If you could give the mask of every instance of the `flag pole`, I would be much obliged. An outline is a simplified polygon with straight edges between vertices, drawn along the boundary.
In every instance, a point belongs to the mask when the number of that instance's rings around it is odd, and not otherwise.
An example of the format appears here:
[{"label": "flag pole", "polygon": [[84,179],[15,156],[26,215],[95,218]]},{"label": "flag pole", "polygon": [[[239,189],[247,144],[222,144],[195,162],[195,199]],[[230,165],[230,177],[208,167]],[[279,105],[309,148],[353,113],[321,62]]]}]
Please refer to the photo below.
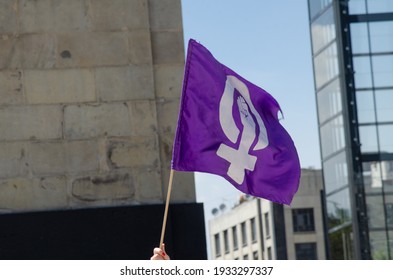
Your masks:
[{"label": "flag pole", "polygon": [[164,237],[165,233],[167,219],[168,213],[169,204],[172,187],[173,178],[174,170],[172,169],[171,168],[170,173],[168,186],[167,195],[165,209],[164,214],[162,228],[160,241],[159,246],[162,250],[162,245],[164,241]]}]

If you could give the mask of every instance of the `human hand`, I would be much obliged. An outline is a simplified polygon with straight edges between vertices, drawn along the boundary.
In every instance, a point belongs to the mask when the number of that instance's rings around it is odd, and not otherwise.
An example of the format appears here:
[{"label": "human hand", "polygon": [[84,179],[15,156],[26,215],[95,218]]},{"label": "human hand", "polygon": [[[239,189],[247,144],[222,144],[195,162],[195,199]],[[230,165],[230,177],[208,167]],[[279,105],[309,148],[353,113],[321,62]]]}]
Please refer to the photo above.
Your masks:
[{"label": "human hand", "polygon": [[162,244],[161,248],[154,248],[153,252],[153,256],[149,259],[152,260],[170,260],[170,258],[166,252],[165,251],[165,244]]}]

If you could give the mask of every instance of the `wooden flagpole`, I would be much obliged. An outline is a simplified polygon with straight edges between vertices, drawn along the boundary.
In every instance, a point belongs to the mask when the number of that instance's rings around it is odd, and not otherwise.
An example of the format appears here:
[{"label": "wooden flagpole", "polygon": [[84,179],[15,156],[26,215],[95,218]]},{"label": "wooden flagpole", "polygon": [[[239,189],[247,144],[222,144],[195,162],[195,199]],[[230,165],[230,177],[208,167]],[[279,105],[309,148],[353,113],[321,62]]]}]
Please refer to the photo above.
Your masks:
[{"label": "wooden flagpole", "polygon": [[162,248],[162,245],[164,241],[164,237],[165,233],[167,219],[168,213],[169,204],[172,188],[173,177],[174,171],[172,168],[170,171],[169,181],[168,185],[166,202],[163,220],[161,235],[159,246],[159,248],[163,249]]}]

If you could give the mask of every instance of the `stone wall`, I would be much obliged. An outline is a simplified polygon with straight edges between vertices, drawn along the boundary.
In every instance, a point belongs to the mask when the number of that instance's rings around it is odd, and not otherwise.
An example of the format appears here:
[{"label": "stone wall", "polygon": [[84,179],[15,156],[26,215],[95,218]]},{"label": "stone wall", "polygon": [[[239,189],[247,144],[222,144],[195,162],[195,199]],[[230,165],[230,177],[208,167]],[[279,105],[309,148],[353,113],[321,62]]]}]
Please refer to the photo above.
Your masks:
[{"label": "stone wall", "polygon": [[[180,0],[1,0],[0,5],[0,211],[5,212],[159,203],[165,198],[169,175],[172,144],[176,126],[184,63],[184,49]],[[195,193],[192,173],[175,173],[172,197],[173,202],[195,202]]]}]

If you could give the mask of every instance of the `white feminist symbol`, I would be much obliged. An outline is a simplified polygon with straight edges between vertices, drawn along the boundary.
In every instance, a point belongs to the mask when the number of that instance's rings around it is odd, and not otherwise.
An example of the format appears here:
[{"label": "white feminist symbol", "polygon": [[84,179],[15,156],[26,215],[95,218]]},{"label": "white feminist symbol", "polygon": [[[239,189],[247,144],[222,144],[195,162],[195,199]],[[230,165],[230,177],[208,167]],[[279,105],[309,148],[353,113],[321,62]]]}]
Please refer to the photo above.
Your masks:
[{"label": "white feminist symbol", "polygon": [[[255,146],[253,149],[254,151],[263,149],[267,147],[268,143],[267,131],[262,119],[251,101],[249,91],[246,85],[235,76],[228,75],[227,78],[224,91],[220,101],[219,114],[219,118],[221,126],[225,134],[232,143],[236,144],[240,132],[236,124],[232,114],[232,109],[234,101],[234,93],[235,89],[242,95],[237,98],[237,105],[239,109],[241,121],[243,126],[240,142],[238,149],[230,147],[225,144],[221,144],[216,154],[230,163],[227,173],[236,183],[243,184],[246,169],[253,172],[257,158],[249,153],[251,147],[256,137],[258,138]],[[259,135],[256,135],[256,125],[259,125]],[[252,114],[255,118],[257,123],[253,120]]]}]

